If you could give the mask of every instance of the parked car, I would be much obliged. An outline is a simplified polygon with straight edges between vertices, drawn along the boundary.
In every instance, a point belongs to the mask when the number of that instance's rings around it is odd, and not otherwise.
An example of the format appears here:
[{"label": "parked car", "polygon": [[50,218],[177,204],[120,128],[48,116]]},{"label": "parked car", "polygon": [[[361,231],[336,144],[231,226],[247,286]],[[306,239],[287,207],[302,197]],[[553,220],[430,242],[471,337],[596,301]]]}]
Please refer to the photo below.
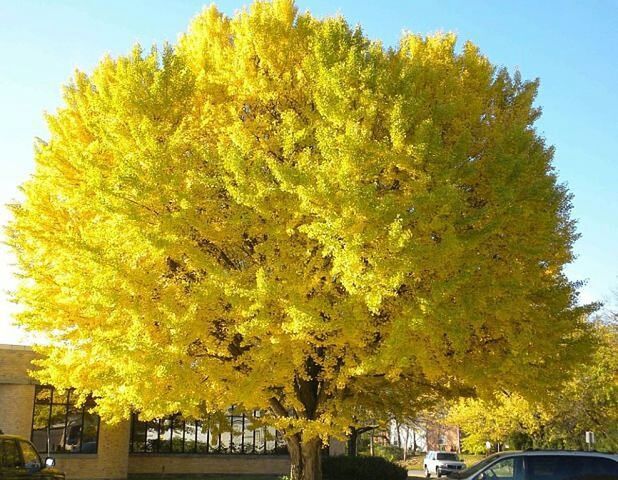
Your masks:
[{"label": "parked car", "polygon": [[424,466],[425,476],[429,479],[433,473],[439,478],[443,475],[446,475],[450,473],[465,469],[465,463],[460,460],[457,454],[458,453],[438,451],[428,451],[424,461]]},{"label": "parked car", "polygon": [[467,469],[449,474],[449,478],[461,480],[618,480],[618,455],[593,452],[540,450],[502,452],[492,455]]},{"label": "parked car", "polygon": [[25,480],[29,479],[38,480],[65,480],[65,474],[54,468],[55,462],[54,458],[47,458],[43,463],[33,444],[27,440],[17,436],[9,435],[0,435],[0,479],[5,480]]}]

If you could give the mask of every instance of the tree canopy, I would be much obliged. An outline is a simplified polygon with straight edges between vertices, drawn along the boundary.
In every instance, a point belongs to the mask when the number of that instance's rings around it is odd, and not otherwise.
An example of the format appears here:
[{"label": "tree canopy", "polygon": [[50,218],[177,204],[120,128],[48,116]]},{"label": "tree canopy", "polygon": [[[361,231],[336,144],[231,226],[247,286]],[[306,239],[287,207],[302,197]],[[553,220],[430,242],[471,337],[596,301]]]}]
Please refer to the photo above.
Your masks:
[{"label": "tree canopy", "polygon": [[546,383],[561,379],[586,346],[585,307],[577,307],[577,286],[566,279],[562,267],[571,260],[575,236],[568,191],[558,183],[552,164],[553,151],[535,131],[537,81],[527,81],[496,67],[470,42],[458,50],[452,33],[425,37],[406,33],[396,48],[386,48],[340,17],[316,19],[287,0],[259,2],[229,18],[211,6],[198,15],[175,45],[102,60],[91,73],[78,72],[64,90],[64,106],[47,116],[50,138],[37,144],[35,175],[23,185],[24,201],[14,206],[9,233],[24,278],[15,298],[25,307],[18,320],[29,329],[46,332],[51,341],[37,376],[43,381],[95,394],[101,416],[115,421],[137,408],[145,418],[178,411],[197,416],[232,404],[270,412],[272,423],[285,432],[295,461],[295,446],[344,433],[354,421],[349,405],[370,390],[414,385],[415,391],[432,394],[438,389],[489,395],[502,387],[532,395],[544,392]]},{"label": "tree canopy", "polygon": [[618,444],[618,328],[615,315],[612,322],[609,314],[605,318],[610,319],[607,323],[597,319],[593,325],[596,344],[595,352],[590,362],[581,364],[573,371],[573,376],[560,388],[553,390],[548,397],[537,399],[527,399],[516,393],[497,392],[494,399],[463,399],[451,407],[449,414],[449,421],[461,427],[464,432],[463,446],[467,451],[479,453],[485,451],[485,442],[508,444],[512,448],[560,448],[585,449],[585,431],[594,431],[596,442],[594,448],[603,451],[616,451]]}]

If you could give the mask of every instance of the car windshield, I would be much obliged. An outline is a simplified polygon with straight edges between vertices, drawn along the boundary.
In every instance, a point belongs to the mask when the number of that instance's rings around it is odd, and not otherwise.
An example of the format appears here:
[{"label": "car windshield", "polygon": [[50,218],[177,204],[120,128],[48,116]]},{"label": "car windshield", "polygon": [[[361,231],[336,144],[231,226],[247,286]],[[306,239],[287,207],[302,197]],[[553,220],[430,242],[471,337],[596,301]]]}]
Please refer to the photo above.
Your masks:
[{"label": "car windshield", "polygon": [[455,474],[456,478],[461,476],[462,477],[468,477],[477,473],[488,465],[495,461],[499,458],[503,456],[502,454],[493,454],[468,468],[462,471]]},{"label": "car windshield", "polygon": [[444,460],[457,461],[459,460],[457,454],[453,453],[438,453],[437,456],[437,460]]}]

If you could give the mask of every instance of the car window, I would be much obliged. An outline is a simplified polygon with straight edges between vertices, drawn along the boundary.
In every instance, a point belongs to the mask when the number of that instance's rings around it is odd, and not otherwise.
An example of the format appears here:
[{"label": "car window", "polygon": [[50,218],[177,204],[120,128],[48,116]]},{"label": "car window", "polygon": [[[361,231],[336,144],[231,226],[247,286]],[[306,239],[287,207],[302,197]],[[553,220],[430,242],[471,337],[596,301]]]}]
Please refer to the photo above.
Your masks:
[{"label": "car window", "polygon": [[437,455],[437,459],[440,460],[445,460],[458,461],[458,457],[457,454],[453,453],[438,453]]},{"label": "car window", "polygon": [[618,478],[618,462],[606,458],[590,456],[576,455],[549,455],[545,456],[530,456],[526,457],[527,480],[608,480]]},{"label": "car window", "polygon": [[497,462],[481,472],[476,478],[480,480],[522,480],[523,477],[522,462],[521,458],[513,457],[505,458]]},{"label": "car window", "polygon": [[526,458],[527,464],[528,480],[561,480],[565,479],[567,474],[572,470],[570,459],[568,456],[530,456]]},{"label": "car window", "polygon": [[592,467],[596,466],[601,459],[592,457],[560,455],[552,456],[531,456],[527,458],[528,480],[574,480],[586,478],[586,470],[593,475],[597,473]]},{"label": "car window", "polygon": [[20,453],[16,441],[11,439],[0,439],[0,466],[7,468],[18,468],[23,466]]},{"label": "car window", "polygon": [[571,459],[572,471],[571,479],[575,480],[609,479],[618,478],[618,462],[607,458],[587,456],[578,456]]},{"label": "car window", "polygon": [[30,443],[25,441],[20,441],[24,464],[25,468],[30,469],[41,469],[41,461],[39,455]]},{"label": "car window", "polygon": [[468,477],[480,472],[488,465],[494,462],[501,454],[494,454],[474,464],[462,472],[464,474]]}]

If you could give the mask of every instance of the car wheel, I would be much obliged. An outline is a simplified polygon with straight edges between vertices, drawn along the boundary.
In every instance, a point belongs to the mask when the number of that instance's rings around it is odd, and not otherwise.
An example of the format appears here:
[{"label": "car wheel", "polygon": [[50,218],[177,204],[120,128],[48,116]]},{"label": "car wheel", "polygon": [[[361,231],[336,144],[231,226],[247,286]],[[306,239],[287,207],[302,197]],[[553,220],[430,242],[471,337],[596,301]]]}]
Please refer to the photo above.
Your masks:
[{"label": "car wheel", "polygon": [[426,478],[430,478],[431,476],[431,474],[428,468],[426,466],[425,468],[425,476]]},{"label": "car wheel", "polygon": [[436,467],[436,474],[438,478],[441,478],[442,474],[438,467]]}]

